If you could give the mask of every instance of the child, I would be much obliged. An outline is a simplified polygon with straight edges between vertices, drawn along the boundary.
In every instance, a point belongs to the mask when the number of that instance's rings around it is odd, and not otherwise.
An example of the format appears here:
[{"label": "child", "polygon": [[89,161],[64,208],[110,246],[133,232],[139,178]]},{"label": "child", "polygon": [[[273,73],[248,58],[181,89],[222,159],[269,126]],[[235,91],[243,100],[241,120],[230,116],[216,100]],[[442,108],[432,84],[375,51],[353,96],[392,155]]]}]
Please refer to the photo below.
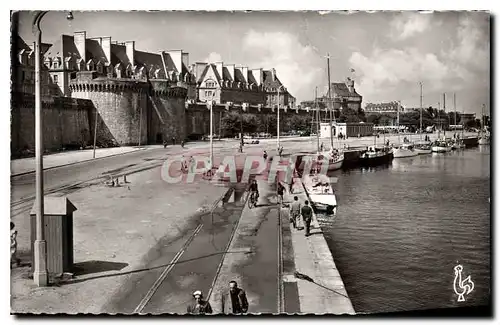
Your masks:
[{"label": "child", "polygon": [[16,257],[17,249],[17,230],[15,230],[15,225],[12,221],[10,224],[11,229],[10,232],[11,244],[10,248],[11,254],[11,268],[12,266],[12,262],[15,261],[17,266],[20,266],[21,260]]}]

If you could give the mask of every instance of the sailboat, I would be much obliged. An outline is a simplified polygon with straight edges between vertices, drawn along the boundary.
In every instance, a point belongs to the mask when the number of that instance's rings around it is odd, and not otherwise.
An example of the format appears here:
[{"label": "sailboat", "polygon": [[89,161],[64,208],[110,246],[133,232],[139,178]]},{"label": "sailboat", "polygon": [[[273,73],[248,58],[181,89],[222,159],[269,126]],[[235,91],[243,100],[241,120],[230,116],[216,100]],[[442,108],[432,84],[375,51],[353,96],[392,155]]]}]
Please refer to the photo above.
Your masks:
[{"label": "sailboat", "polygon": [[[317,101],[317,93],[315,94],[316,100],[315,99],[316,113],[316,120],[317,128],[316,132],[317,140],[317,154],[309,154],[299,155],[297,160],[299,170],[304,170],[305,166],[305,162],[304,156],[312,156],[313,166],[312,164],[312,169],[318,172],[323,168],[321,168],[322,164],[326,162],[327,166],[327,171],[332,171],[337,170],[341,168],[344,160],[344,154],[343,150],[339,150],[332,147],[329,151],[321,150],[319,143],[320,131],[320,112],[319,107]],[[333,136],[330,130],[331,143],[333,143]]]},{"label": "sailboat", "polygon": [[413,144],[409,143],[401,144],[400,140],[399,127],[399,106],[398,104],[397,115],[397,120],[398,142],[398,146],[393,149],[393,154],[394,158],[401,158],[414,157],[418,155],[418,154],[414,149],[414,148]]},{"label": "sailboat", "polygon": [[344,160],[344,153],[343,149],[334,147],[333,134],[332,130],[334,122],[334,110],[332,105],[331,92],[330,67],[329,62],[330,57],[328,53],[326,57],[327,61],[328,81],[328,106],[330,113],[329,130],[330,128],[330,150],[324,151],[319,152],[318,159],[327,159],[328,163],[328,171],[332,171],[337,170],[341,168]]},{"label": "sailboat", "polygon": [[[440,122],[440,126],[443,130],[444,136],[443,134],[443,138],[439,137],[441,136],[439,135],[437,140],[432,144],[432,152],[442,153],[445,152],[449,152],[453,149],[452,148],[451,144],[447,141],[446,140],[446,128],[442,126],[441,121]],[[446,116],[445,94],[443,94],[443,108]],[[440,121],[440,110],[438,110],[438,117]]]},{"label": "sailboat", "polygon": [[485,107],[484,103],[482,107],[481,120],[481,129],[479,135],[479,139],[478,141],[479,145],[486,145],[490,144],[490,138],[488,134],[484,131],[484,105]]},{"label": "sailboat", "polygon": [[[301,172],[304,172],[306,162],[305,157],[309,155],[312,159],[311,171],[302,176],[303,185],[309,198],[314,206],[318,209],[325,209],[327,213],[335,215],[337,210],[337,202],[335,192],[331,184],[330,179],[327,175],[320,173],[321,165],[322,160],[317,160],[324,157],[320,150],[319,139],[319,109],[316,101],[316,109],[317,117],[316,115],[317,127],[317,154],[309,154],[299,155],[297,160],[298,168]],[[340,168],[342,164],[339,164],[333,168]],[[328,167],[332,166],[330,163]]]},{"label": "sailboat", "polygon": [[419,155],[428,154],[432,153],[432,149],[429,143],[425,142],[422,140],[423,126],[423,115],[422,108],[423,110],[422,99],[422,84],[420,81],[420,134],[420,142],[416,144],[415,143],[414,151]]}]

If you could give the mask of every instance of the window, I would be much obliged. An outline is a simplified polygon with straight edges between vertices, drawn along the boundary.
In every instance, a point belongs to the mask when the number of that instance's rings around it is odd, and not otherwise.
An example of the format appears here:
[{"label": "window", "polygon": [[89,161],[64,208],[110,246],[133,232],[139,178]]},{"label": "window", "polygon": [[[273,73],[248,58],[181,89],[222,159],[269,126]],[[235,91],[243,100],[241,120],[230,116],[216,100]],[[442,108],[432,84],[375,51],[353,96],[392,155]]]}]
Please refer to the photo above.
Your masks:
[{"label": "window", "polygon": [[53,78],[54,84],[58,84],[58,75],[54,75]]},{"label": "window", "polygon": [[20,80],[24,81],[25,79],[25,73],[26,72],[22,71],[22,78],[21,76],[22,79]]}]

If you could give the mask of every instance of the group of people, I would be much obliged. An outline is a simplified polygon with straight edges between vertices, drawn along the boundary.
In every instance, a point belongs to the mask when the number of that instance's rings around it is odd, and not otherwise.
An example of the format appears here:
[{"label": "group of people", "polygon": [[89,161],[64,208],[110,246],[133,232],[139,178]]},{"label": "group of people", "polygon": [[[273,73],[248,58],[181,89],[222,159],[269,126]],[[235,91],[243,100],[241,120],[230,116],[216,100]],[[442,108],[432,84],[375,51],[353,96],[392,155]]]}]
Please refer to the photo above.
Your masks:
[{"label": "group of people", "polygon": [[346,137],[348,136],[344,135],[341,131],[338,135],[338,139],[340,140],[344,140],[348,138]]},{"label": "group of people", "polygon": [[[221,313],[236,314],[243,314],[248,312],[249,305],[247,300],[245,291],[237,286],[237,282],[233,280],[229,282],[229,288],[228,292],[223,293],[221,297]],[[193,293],[193,297],[194,301],[187,306],[187,313],[192,314],[212,314],[213,312],[212,308],[209,302],[204,299],[202,291],[198,290]]]},{"label": "group of people", "polygon": [[290,205],[289,211],[290,221],[294,229],[300,230],[304,229],[304,227],[299,226],[301,223],[300,218],[302,218],[303,223],[305,227],[305,237],[310,236],[310,227],[312,219],[312,214],[313,210],[309,204],[308,200],[305,200],[304,205],[301,204],[297,196],[294,196],[293,202]]}]

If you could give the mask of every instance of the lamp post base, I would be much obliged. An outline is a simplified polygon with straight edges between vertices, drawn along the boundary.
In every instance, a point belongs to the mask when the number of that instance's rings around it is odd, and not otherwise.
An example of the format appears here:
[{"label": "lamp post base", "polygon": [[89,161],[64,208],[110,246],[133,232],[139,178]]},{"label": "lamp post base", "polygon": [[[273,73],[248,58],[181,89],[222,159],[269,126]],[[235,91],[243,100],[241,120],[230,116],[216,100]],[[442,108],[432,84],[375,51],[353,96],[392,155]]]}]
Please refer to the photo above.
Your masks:
[{"label": "lamp post base", "polygon": [[48,285],[48,275],[46,262],[47,258],[46,253],[46,240],[35,240],[34,245],[34,263],[35,267],[34,270],[33,277],[35,284],[39,287],[43,287]]}]

